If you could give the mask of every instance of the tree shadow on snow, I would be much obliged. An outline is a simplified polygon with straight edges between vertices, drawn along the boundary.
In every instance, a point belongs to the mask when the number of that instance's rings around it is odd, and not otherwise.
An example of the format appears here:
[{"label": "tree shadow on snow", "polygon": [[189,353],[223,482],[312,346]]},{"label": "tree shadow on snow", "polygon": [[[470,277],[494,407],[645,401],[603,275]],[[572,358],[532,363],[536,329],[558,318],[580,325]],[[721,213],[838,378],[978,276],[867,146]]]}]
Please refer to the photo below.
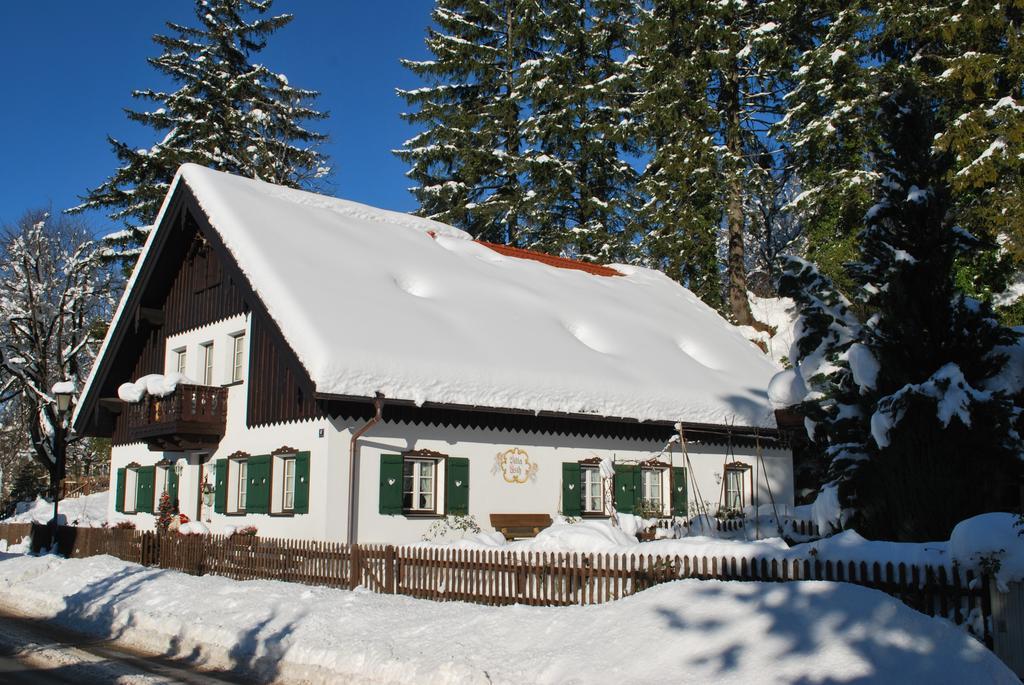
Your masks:
[{"label": "tree shadow on snow", "polygon": [[[698,643],[684,654],[680,666],[685,673],[691,667],[712,668],[718,676],[728,676],[738,668],[750,644],[762,639],[781,640],[784,645],[777,658],[807,661],[806,675],[798,675],[800,668],[794,669],[794,679],[787,681],[800,685],[859,684],[877,682],[952,682],[958,676],[948,672],[948,656],[936,654],[939,647],[930,636],[907,625],[906,612],[917,613],[892,598],[881,602],[880,591],[849,585],[801,582],[773,583],[695,581],[699,598],[710,600],[727,595],[731,600],[741,603],[749,621],[749,631],[758,631],[758,635],[724,636],[714,634],[727,623],[687,619],[688,609],[663,607],[656,610],[664,619],[669,630],[704,634],[724,645],[713,650]],[[840,641],[850,653],[844,659],[858,670],[847,677],[823,677],[813,662],[821,658],[823,649]],[[978,661],[980,656],[964,648],[962,656],[965,661]],[[943,620],[917,614],[923,622]]]},{"label": "tree shadow on snow", "polygon": [[[79,591],[64,596],[65,607],[52,618],[57,625],[83,634],[98,636],[103,640],[117,640],[125,636],[129,629],[136,625],[136,618],[132,611],[118,610],[118,605],[142,589],[159,570],[132,565],[102,578]],[[263,635],[264,630],[275,620],[275,615],[269,615],[244,631],[227,653],[230,664],[228,670],[211,670],[207,672],[236,675],[242,677],[239,682],[272,682],[280,675],[280,662],[287,648],[287,638],[294,632],[296,621],[291,621],[271,633]],[[172,635],[161,657],[173,663],[202,666],[209,660],[200,644],[185,652],[182,634]]]}]

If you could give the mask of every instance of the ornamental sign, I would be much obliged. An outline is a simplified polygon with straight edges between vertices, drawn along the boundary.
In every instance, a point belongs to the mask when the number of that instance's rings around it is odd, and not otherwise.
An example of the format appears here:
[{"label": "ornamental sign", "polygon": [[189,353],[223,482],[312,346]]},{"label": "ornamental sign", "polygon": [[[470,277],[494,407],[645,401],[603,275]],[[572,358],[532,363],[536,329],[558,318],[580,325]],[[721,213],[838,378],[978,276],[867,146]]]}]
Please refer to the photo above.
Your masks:
[{"label": "ornamental sign", "polygon": [[501,471],[505,481],[512,484],[524,484],[531,480],[535,479],[539,465],[531,461],[527,452],[519,448],[512,448],[496,455],[495,464],[493,471]]}]

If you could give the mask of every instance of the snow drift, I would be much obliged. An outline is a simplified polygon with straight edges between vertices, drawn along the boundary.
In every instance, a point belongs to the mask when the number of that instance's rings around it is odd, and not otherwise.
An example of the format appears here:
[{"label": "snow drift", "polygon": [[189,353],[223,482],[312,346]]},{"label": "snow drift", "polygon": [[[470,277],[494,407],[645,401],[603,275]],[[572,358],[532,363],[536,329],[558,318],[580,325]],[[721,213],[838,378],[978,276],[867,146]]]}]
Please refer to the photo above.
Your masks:
[{"label": "snow drift", "polygon": [[880,592],[846,584],[825,582],[771,583],[684,580],[665,584],[605,605],[582,607],[490,607],[262,581],[241,582],[144,568],[108,557],[67,560],[50,557],[9,557],[0,562],[0,605],[96,635],[119,635],[122,642],[146,650],[194,660],[212,668],[237,668],[261,680],[336,681],[364,683],[643,683],[669,681],[677,683],[746,682],[799,683],[843,682],[1020,683],[992,652],[946,622],[919,614]]}]

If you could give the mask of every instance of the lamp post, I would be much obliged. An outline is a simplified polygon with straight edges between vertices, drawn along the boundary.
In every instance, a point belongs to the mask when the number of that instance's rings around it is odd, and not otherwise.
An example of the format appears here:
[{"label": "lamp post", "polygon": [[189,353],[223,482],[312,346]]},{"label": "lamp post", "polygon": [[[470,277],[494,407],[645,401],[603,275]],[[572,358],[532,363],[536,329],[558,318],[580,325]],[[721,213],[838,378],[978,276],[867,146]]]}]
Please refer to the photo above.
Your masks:
[{"label": "lamp post", "polygon": [[64,419],[70,407],[75,388],[73,381],[65,381],[54,384],[51,392],[55,395],[58,415],[58,425],[55,430],[53,443],[55,464],[52,479],[52,491],[54,508],[53,519],[53,535],[51,539],[51,544],[56,541],[58,526],[58,504],[60,492],[60,485],[65,476],[66,466],[66,432],[64,428]]}]

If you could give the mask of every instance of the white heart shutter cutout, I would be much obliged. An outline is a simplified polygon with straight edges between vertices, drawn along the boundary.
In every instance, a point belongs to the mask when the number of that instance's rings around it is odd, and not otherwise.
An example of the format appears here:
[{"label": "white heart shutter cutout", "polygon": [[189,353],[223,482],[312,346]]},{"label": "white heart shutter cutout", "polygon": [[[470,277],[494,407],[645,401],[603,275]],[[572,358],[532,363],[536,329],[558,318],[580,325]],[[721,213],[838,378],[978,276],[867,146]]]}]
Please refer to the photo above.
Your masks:
[{"label": "white heart shutter cutout", "polygon": [[392,478],[389,478],[388,481],[388,485],[394,485],[396,481]]},{"label": "white heart shutter cutout", "polygon": [[571,483],[568,486],[568,487],[570,491],[574,489],[575,485]]},{"label": "white heart shutter cutout", "polygon": [[456,487],[461,487],[462,485],[462,481],[458,480],[456,480],[455,483]]}]

